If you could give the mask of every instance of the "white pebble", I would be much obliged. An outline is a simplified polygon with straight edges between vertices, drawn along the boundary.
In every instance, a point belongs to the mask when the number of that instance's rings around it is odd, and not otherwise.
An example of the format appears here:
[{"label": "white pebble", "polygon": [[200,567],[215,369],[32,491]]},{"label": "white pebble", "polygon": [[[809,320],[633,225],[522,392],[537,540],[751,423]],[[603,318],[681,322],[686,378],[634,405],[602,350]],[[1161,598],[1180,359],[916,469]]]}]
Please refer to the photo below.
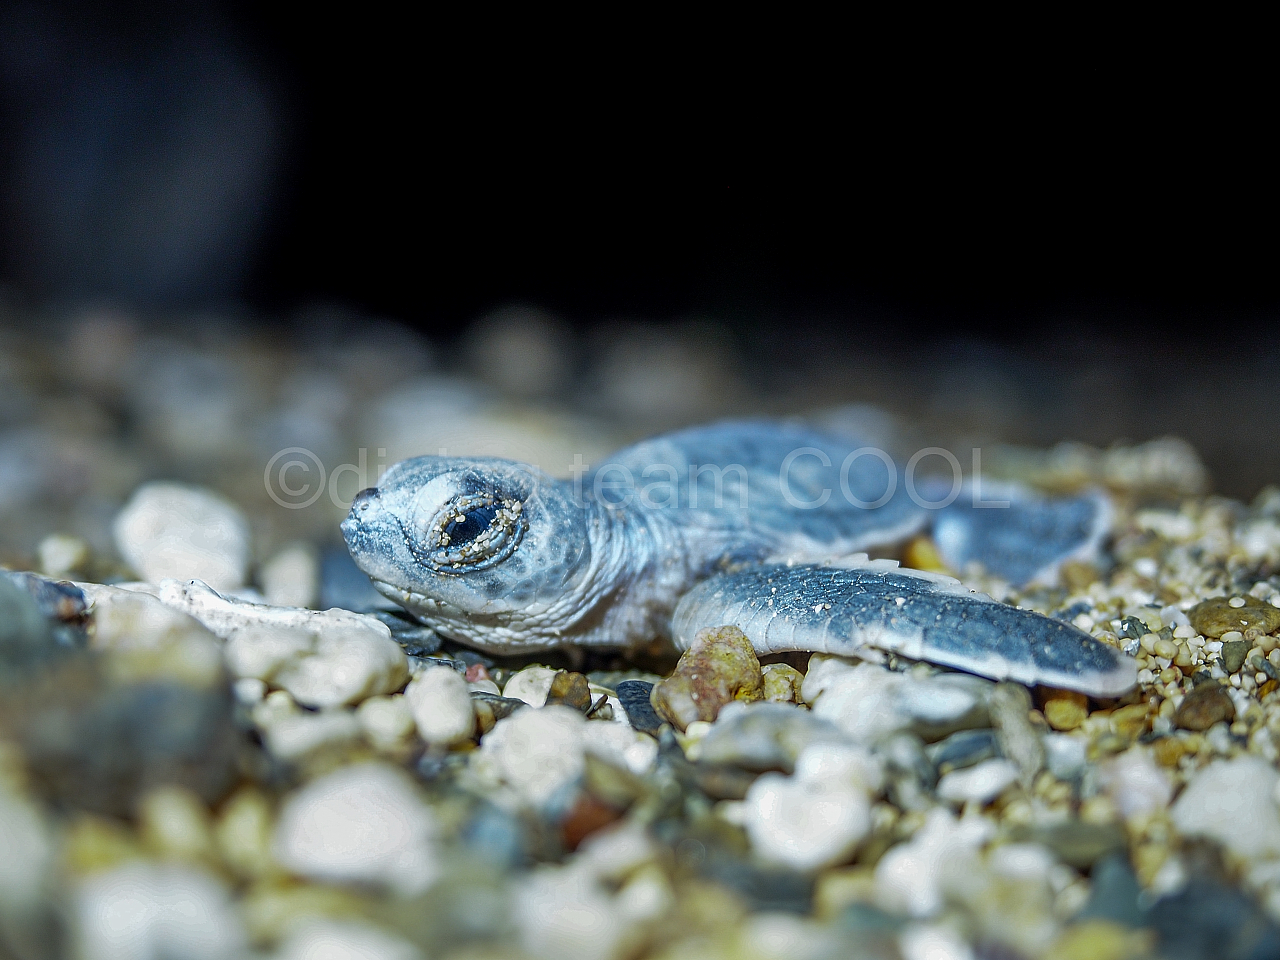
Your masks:
[{"label": "white pebble", "polygon": [[372,762],[345,767],[310,783],[288,797],[282,809],[272,845],[280,863],[297,874],[322,882],[382,884],[402,894],[413,895],[425,889],[439,873],[433,842],[437,829],[435,818],[411,780],[400,769]]},{"label": "white pebble", "polygon": [[310,608],[316,601],[319,584],[319,563],[314,549],[306,544],[294,544],[282,550],[264,564],[258,574],[264,597],[270,605]]},{"label": "white pebble", "polygon": [[479,692],[488,693],[494,695],[501,695],[501,691],[497,684],[492,680],[488,679],[472,681],[467,683],[468,689],[475,692]]},{"label": "white pebble", "polygon": [[1098,782],[1123,817],[1128,820],[1144,816],[1165,809],[1172,798],[1173,787],[1167,776],[1146,750],[1130,749],[1098,767]]},{"label": "white pebble", "polygon": [[541,707],[545,704],[554,677],[558,671],[542,666],[530,666],[521,670],[510,678],[502,692],[503,697],[522,700],[534,707]]},{"label": "white pebble", "polygon": [[55,578],[63,578],[78,568],[89,558],[89,545],[80,538],[64,534],[52,534],[42,539],[37,548],[37,554],[40,570],[47,576]]},{"label": "white pebble", "polygon": [[153,482],[140,486],[115,520],[113,530],[117,548],[125,562],[145,580],[154,583],[167,578],[203,580],[217,590],[233,590],[244,585],[250,559],[250,528],[237,508],[219,495],[202,488],[172,483]]},{"label": "white pebble", "polygon": [[977,851],[994,833],[996,825],[982,817],[966,817],[959,820],[940,806],[929,813],[924,825],[910,841],[893,846],[877,863],[874,873],[876,901],[884,910],[923,918],[937,913],[943,905],[944,873],[976,875],[981,869]]},{"label": "white pebble", "polygon": [[1228,631],[1222,635],[1221,640],[1222,643],[1235,642],[1243,640],[1243,633],[1239,631]]},{"label": "white pebble", "polygon": [[264,726],[264,740],[269,751],[278,758],[287,761],[294,761],[321,749],[337,747],[353,743],[362,735],[360,725],[352,713],[340,709],[313,713],[301,711],[271,718],[270,722]]},{"label": "white pebble", "polygon": [[1228,602],[1230,607],[1240,609],[1246,605],[1246,601],[1240,597],[1232,597]]},{"label": "white pebble", "polygon": [[273,960],[422,960],[423,954],[416,946],[397,936],[365,923],[313,918],[297,921],[289,927],[289,934],[276,953],[272,954]]},{"label": "white pebble", "polygon": [[285,689],[302,705],[323,709],[356,704],[370,696],[397,692],[408,679],[408,664],[402,648],[391,637],[389,627],[372,617],[337,609],[319,611],[252,603],[223,597],[201,582],[165,581],[158,591],[161,601],[197,619],[215,635],[227,641],[226,652],[229,668],[239,676],[252,676]]},{"label": "white pebble", "polygon": [[938,784],[937,793],[940,798],[955,803],[973,802],[983,805],[991,802],[1018,779],[1019,769],[1013,762],[1003,759],[989,759],[970,767],[951,771],[942,777]]},{"label": "white pebble", "polygon": [[772,773],[764,774],[751,784],[738,815],[757,856],[767,861],[805,872],[844,862],[871,828],[870,794],[879,787],[881,775],[878,763],[865,751],[855,746],[822,743],[809,746],[799,757],[793,777]]},{"label": "white pebble", "polygon": [[407,743],[416,730],[416,723],[411,709],[405,697],[401,695],[371,697],[360,704],[356,711],[356,717],[367,739],[375,747],[386,750],[393,750]]},{"label": "white pebble", "polygon": [[451,667],[436,666],[419,673],[406,689],[405,696],[420,734],[426,742],[433,745],[448,746],[471,737],[475,729],[475,715],[465,679]]},{"label": "white pebble", "polygon": [[658,742],[652,737],[634,730],[629,725],[595,721],[586,724],[582,729],[584,747],[587,752],[619,768],[628,770],[639,777],[649,772],[657,758]]},{"label": "white pebble", "polygon": [[233,691],[238,702],[247,706],[252,706],[262,701],[266,694],[267,690],[266,684],[261,680],[250,677],[245,677],[235,681],[233,685]]},{"label": "white pebble", "polygon": [[584,769],[584,726],[587,722],[580,713],[567,706],[554,705],[538,709],[520,709],[500,721],[482,738],[479,761],[492,769],[495,776],[514,791],[523,802],[536,806],[544,805],[556,794],[578,780]]},{"label": "white pebble", "polygon": [[802,694],[815,716],[831,721],[855,742],[870,744],[898,730],[910,729],[935,739],[985,714],[985,702],[993,683],[963,674],[918,675],[893,672],[876,664],[862,663],[854,666],[838,658],[815,654],[811,659],[802,687]]},{"label": "white pebble", "polygon": [[133,862],[112,870],[96,873],[83,881],[74,895],[73,920],[76,948],[73,955],[100,960],[148,960],[160,957],[182,957],[191,960],[234,960],[248,953],[247,937],[227,890],[219,881],[203,871],[185,867]]},{"label": "white pebble", "polygon": [[1153,558],[1147,557],[1143,557],[1136,559],[1133,563],[1133,569],[1139,575],[1145,578],[1154,578],[1158,572],[1158,564]]},{"label": "white pebble", "polygon": [[1087,757],[1087,740],[1061,733],[1049,733],[1043,739],[1049,771],[1059,780],[1069,781],[1080,775],[1084,771]]},{"label": "white pebble", "polygon": [[966,940],[955,930],[945,924],[913,924],[900,933],[898,939],[899,949],[903,960],[973,960],[975,955]]},{"label": "white pebble", "polygon": [[1266,761],[1246,755],[1229,760],[1216,760],[1196,773],[1171,808],[1171,819],[1181,834],[1205,836],[1221,844],[1240,858],[1250,861],[1280,857],[1280,810],[1277,806],[1276,792],[1280,787],[1280,776]]}]

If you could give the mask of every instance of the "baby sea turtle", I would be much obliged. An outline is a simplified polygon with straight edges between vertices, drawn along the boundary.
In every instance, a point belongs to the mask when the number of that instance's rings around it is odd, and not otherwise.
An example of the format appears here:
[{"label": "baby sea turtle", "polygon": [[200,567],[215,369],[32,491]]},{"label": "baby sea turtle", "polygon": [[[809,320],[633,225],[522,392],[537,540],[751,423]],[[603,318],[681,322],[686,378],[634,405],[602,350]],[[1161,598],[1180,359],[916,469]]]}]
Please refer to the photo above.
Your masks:
[{"label": "baby sea turtle", "polygon": [[349,551],[378,589],[445,637],[496,654],[527,653],[568,645],[629,647],[668,635],[685,648],[700,627],[738,624],[762,653],[799,649],[853,655],[875,648],[995,677],[1072,688],[1098,696],[1117,696],[1136,682],[1135,661],[1070,625],[973,593],[951,578],[897,568],[892,562],[868,561],[863,551],[890,547],[930,527],[943,557],[956,570],[975,560],[1014,584],[1052,575],[1064,559],[1093,552],[1109,527],[1109,504],[1100,494],[1050,500],[1005,487],[997,506],[992,492],[961,485],[916,485],[887,455],[802,426],[745,420],[682,430],[628,447],[600,466],[571,480],[553,479],[535,467],[496,458],[419,457],[396,464],[376,487],[359,493],[342,527]]}]

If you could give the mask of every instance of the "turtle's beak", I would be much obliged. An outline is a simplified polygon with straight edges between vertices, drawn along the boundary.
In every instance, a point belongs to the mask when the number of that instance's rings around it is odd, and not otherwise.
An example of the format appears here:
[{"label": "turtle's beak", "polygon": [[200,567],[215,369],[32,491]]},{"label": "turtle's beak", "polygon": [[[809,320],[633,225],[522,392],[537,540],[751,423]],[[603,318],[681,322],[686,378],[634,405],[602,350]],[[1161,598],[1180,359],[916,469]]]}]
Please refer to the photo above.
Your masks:
[{"label": "turtle's beak", "polygon": [[354,549],[358,542],[367,538],[385,517],[379,507],[379,490],[375,487],[360,491],[355,497],[347,518],[339,525],[349,548]]}]

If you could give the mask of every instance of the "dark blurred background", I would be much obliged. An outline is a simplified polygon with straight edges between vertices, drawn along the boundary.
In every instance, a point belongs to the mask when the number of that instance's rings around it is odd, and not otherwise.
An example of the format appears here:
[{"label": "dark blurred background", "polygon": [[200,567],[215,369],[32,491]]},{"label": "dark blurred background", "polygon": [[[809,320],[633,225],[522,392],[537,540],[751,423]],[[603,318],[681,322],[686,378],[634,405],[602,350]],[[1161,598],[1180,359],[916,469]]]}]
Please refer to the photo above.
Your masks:
[{"label": "dark blurred background", "polygon": [[670,92],[658,79],[679,80],[661,60],[641,61],[615,91],[599,62],[576,73],[532,49],[517,54],[371,8],[328,18],[250,4],[0,2],[3,239],[0,271],[10,296],[26,304],[114,303],[156,319],[212,308],[267,327],[306,326],[318,310],[397,320],[459,353],[475,320],[514,303],[542,309],[585,351],[623,325],[698,331],[705,349],[731,351],[750,384],[783,379],[804,385],[807,405],[870,400],[917,421],[949,417],[1003,440],[1044,445],[1070,438],[1101,445],[1177,432],[1202,450],[1220,490],[1247,497],[1280,474],[1272,371],[1278,358],[1274,181],[1252,127],[1224,121],[1212,97],[1150,80],[1140,89],[1114,85],[1083,64],[1071,67],[1052,92],[1026,89],[1027,77],[1010,72],[983,89],[947,68],[908,85],[899,75],[876,80],[830,59],[778,86],[754,74],[785,75],[781,65],[748,57],[704,91]]}]

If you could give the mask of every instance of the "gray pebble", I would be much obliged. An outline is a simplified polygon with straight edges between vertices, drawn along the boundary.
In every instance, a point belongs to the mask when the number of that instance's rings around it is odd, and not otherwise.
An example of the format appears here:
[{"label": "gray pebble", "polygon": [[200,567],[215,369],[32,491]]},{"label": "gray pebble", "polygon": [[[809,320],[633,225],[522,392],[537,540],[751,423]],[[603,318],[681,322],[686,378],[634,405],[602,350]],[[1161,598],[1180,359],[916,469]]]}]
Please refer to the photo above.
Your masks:
[{"label": "gray pebble", "polygon": [[733,765],[743,769],[758,772],[775,770],[790,774],[801,751],[810,744],[818,742],[842,742],[844,738],[837,726],[791,704],[761,702],[752,704],[733,703],[725,707],[709,733],[699,742],[699,760],[704,763]]},{"label": "gray pebble", "polygon": [[634,729],[656,736],[664,722],[652,707],[650,699],[653,684],[638,680],[625,680],[618,684],[616,691],[618,699],[627,715],[628,720]]},{"label": "gray pebble", "polygon": [[991,730],[965,730],[956,733],[927,747],[925,751],[940,775],[974,765],[984,760],[996,757],[999,753],[995,732]]}]

